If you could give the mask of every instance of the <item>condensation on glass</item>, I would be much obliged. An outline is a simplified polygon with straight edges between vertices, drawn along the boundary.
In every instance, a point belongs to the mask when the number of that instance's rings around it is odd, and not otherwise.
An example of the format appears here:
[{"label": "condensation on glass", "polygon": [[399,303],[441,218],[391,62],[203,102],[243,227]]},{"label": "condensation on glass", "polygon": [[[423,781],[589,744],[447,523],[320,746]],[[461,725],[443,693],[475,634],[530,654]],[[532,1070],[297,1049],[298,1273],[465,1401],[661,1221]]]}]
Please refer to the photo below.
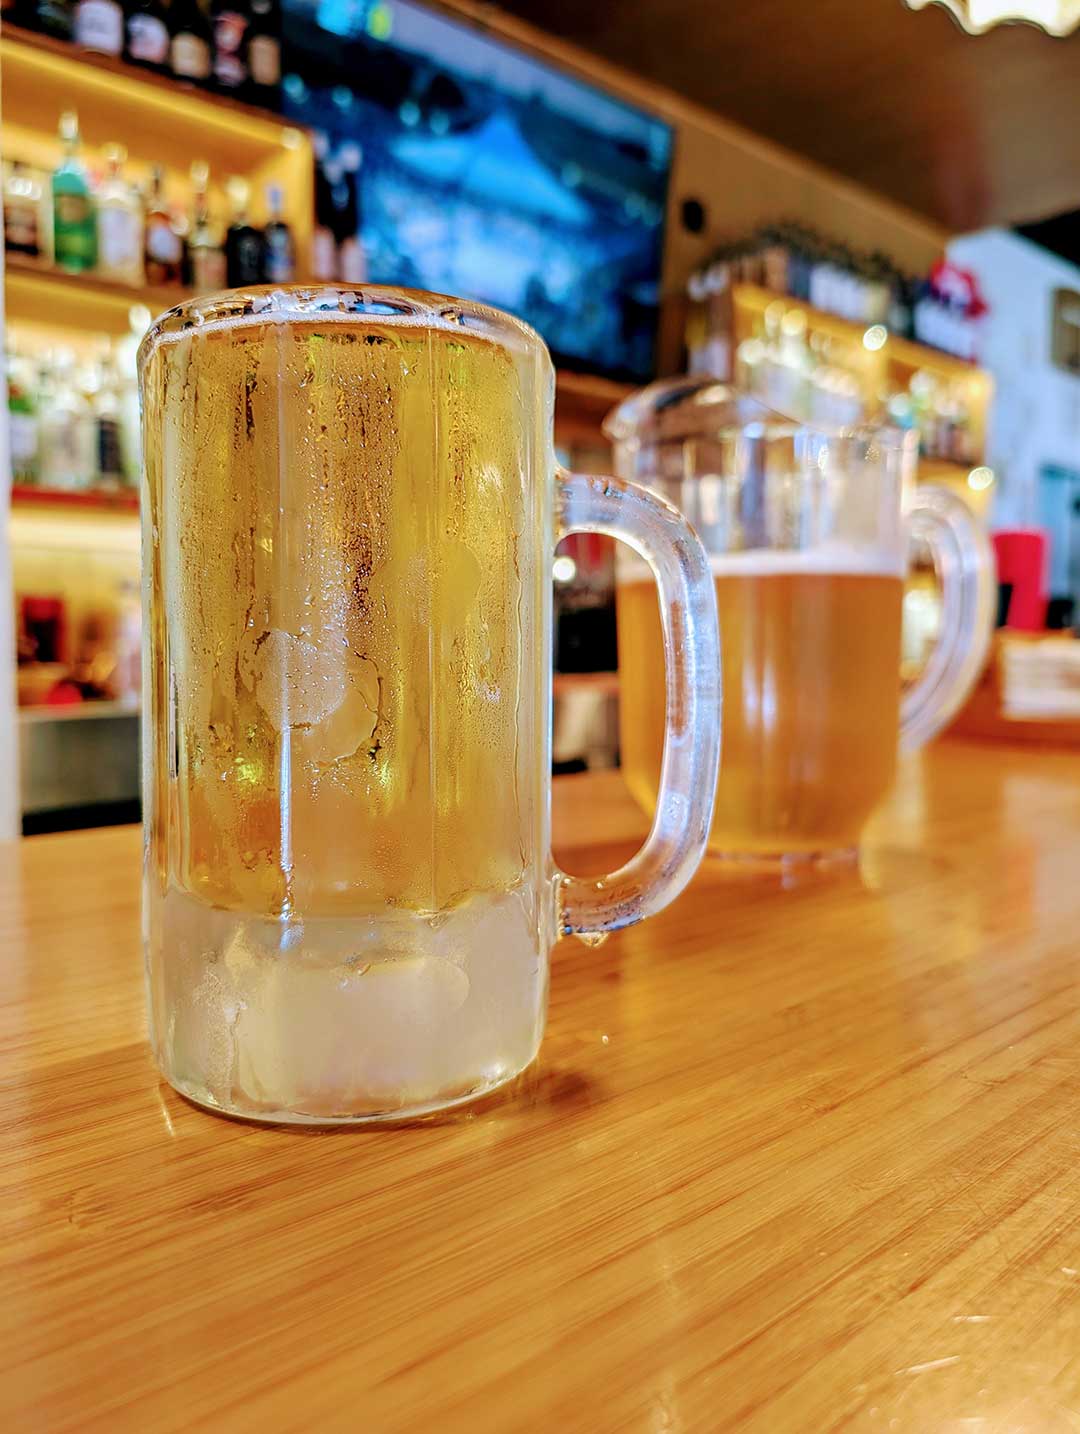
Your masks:
[{"label": "condensation on glass", "polygon": [[[700,536],[708,552],[717,594],[724,675],[721,723],[724,754],[709,842],[711,852],[770,863],[831,858],[854,852],[862,827],[893,781],[898,743],[916,747],[953,717],[983,666],[993,620],[995,589],[993,560],[986,538],[966,506],[942,488],[914,483],[917,435],[884,428],[823,433],[777,414],[743,393],[701,376],[662,381],[629,398],[606,420],[620,477],[646,485],[678,506]],[[629,787],[648,810],[656,800],[664,707],[662,652],[655,584],[647,568],[620,549],[617,565],[622,761]],[[919,680],[902,694],[900,676],[902,606],[910,546],[915,541],[931,552],[943,590],[939,640]]]},{"label": "condensation on glass", "polygon": [[[718,652],[713,588],[705,555],[681,517],[661,499],[621,482],[557,472],[552,447],[553,372],[543,343],[525,326],[490,309],[402,290],[250,290],[193,302],[159,319],[139,354],[145,439],[144,574],[147,633],[144,704],[145,928],[153,1046],[163,1073],[186,1096],[224,1112],[274,1120],[355,1120],[415,1114],[474,1097],[517,1075],[536,1055],[545,1015],[549,949],[560,932],[596,938],[669,902],[687,882],[703,852],[716,777]],[[627,540],[657,576],[664,603],[667,738],[657,817],[648,842],[628,865],[604,880],[579,881],[555,871],[550,856],[550,563],[558,536],[590,528]]]}]

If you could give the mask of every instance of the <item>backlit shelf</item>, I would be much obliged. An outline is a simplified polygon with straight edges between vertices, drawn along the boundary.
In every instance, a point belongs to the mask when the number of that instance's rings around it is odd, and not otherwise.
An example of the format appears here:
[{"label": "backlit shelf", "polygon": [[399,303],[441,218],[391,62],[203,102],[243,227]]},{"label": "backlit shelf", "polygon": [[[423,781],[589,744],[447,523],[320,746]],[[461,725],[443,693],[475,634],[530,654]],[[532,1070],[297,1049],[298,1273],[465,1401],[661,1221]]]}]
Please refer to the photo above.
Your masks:
[{"label": "backlit shelf", "polygon": [[785,311],[801,313],[805,318],[808,331],[857,347],[869,356],[876,355],[886,363],[910,371],[924,369],[947,381],[962,382],[970,388],[983,389],[989,397],[991,378],[973,363],[951,355],[941,350],[889,333],[883,343],[871,349],[863,343],[869,330],[877,326],[851,321],[818,309],[803,301],[752,284],[738,284],[731,290],[734,306],[761,316],[776,304]]},{"label": "backlit shelf", "polygon": [[178,287],[129,286],[99,278],[92,274],[73,274],[8,255],[5,266],[6,318],[11,323],[26,323],[41,327],[76,330],[119,336],[129,332],[131,309],[136,306],[145,306],[152,318],[189,298],[189,290]]},{"label": "backlit shelf", "polygon": [[82,702],[56,705],[40,704],[18,708],[18,720],[25,725],[44,723],[123,718],[138,718],[140,709],[138,704],[104,700],[90,700]]},{"label": "backlit shelf", "polygon": [[24,485],[13,485],[11,495],[13,508],[31,508],[38,507],[115,513],[126,512],[137,512],[139,507],[138,493],[130,489],[106,489],[64,490]]}]

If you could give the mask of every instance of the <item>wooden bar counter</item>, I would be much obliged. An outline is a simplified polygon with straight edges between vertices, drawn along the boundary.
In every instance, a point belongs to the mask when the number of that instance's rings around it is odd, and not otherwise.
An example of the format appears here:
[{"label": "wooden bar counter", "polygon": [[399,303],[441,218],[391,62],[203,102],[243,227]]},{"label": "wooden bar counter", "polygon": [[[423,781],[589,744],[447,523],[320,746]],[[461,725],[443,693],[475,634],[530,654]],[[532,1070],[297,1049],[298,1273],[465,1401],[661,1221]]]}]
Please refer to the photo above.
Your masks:
[{"label": "wooden bar counter", "polygon": [[[942,1434],[1080,1430],[1080,757],[946,741],[909,765],[871,832],[861,870],[787,886],[704,870],[675,908],[594,950],[564,942],[555,955],[549,1030],[539,1063],[511,1090],[465,1112],[406,1127],[307,1132],[234,1123],[194,1109],[157,1080],[145,1043],[138,910],[139,837],[133,828],[35,839],[0,849],[0,1019],[3,1035],[0,1225],[0,1410],[7,1431],[299,1431],[641,1434],[863,1430]],[[556,783],[556,830],[564,864],[595,871],[632,845],[642,821],[614,774]]]}]

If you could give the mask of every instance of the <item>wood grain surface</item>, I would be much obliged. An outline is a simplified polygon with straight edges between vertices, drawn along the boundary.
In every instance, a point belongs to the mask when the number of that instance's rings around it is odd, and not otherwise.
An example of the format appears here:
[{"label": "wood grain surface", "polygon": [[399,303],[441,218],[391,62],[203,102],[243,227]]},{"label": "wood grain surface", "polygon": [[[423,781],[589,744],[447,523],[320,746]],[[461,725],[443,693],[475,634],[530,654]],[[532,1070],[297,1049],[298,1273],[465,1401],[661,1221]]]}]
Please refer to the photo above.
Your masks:
[{"label": "wood grain surface", "polygon": [[[511,1090],[461,1114],[397,1128],[310,1132],[233,1123],[193,1108],[157,1081],[145,1043],[138,928],[138,836],[132,829],[32,839],[0,850],[0,1027],[3,1043],[0,1166],[0,1414],[15,1431],[471,1431],[648,1431],[935,1431],[1077,1431],[1080,1409],[1080,758],[948,742],[908,766],[869,838],[861,870],[790,885],[705,869],[674,909],[592,951],[568,942],[555,952],[549,1032],[538,1064]],[[566,864],[597,871],[630,846],[642,820],[613,774],[559,781],[555,822]]]}]

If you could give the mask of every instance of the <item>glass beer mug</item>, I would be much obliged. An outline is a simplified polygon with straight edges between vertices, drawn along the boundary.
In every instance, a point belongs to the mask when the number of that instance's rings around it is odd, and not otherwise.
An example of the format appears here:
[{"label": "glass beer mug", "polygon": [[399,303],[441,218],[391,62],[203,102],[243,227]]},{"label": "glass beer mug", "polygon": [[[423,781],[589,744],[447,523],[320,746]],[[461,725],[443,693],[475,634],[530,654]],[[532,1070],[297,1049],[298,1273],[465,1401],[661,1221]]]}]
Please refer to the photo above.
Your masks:
[{"label": "glass beer mug", "polygon": [[[231,1114],[280,1121],[344,1121],[413,1115],[470,1099],[508,1081],[535,1057],[545,1018],[549,950],[559,933],[600,934],[655,912],[683,889],[704,851],[718,759],[716,609],[707,558],[683,519],[664,501],[634,486],[557,471],[552,446],[553,371],[544,345],[528,327],[489,308],[395,290],[251,290],[195,300],[159,318],[139,351],[145,451],[144,926],[153,1048],[164,1076],[193,1101]],[[551,554],[559,535],[589,528],[628,541],[656,576],[663,605],[669,717],[656,823],[640,853],[607,879],[582,881],[555,871],[550,853]]]},{"label": "glass beer mug", "polygon": [[[913,485],[918,435],[883,429],[829,435],[812,430],[709,378],[691,377],[656,383],[628,399],[606,421],[620,477],[645,484],[680,508],[701,537],[710,556],[719,610],[723,675],[721,718],[723,757],[709,842],[710,852],[769,863],[850,856],[869,815],[893,783],[898,743],[919,746],[954,716],[982,668],[992,628],[996,585],[990,546],[966,506],[942,488]],[[648,811],[656,801],[664,705],[661,635],[655,585],[644,565],[619,549],[617,571],[621,754],[627,786]],[[902,695],[900,676],[903,589],[911,539],[927,545],[943,586],[939,642],[917,682]]]}]

